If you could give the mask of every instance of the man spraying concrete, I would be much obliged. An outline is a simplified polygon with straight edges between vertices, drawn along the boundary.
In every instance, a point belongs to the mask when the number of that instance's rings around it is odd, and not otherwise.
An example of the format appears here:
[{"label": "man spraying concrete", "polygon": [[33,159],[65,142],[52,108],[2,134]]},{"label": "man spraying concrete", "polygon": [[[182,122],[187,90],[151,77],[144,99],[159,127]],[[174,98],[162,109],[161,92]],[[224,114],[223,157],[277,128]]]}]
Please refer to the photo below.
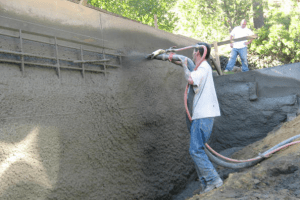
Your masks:
[{"label": "man spraying concrete", "polygon": [[[190,132],[190,145],[189,152],[194,162],[201,186],[200,191],[204,193],[219,187],[222,186],[223,182],[204,151],[205,145],[209,139],[212,131],[214,121],[214,117],[220,116],[220,111],[212,75],[212,69],[207,60],[209,58],[211,49],[207,43],[199,43],[192,48],[194,48],[192,56],[193,60],[185,56],[174,54],[172,51],[159,49],[148,56],[148,58],[162,60],[168,60],[173,63],[183,67],[186,79],[188,83],[189,94],[187,99],[189,109],[192,110],[192,116],[190,117],[188,109],[186,110],[191,121],[191,125],[187,124]],[[167,53],[171,51],[171,53]]]}]

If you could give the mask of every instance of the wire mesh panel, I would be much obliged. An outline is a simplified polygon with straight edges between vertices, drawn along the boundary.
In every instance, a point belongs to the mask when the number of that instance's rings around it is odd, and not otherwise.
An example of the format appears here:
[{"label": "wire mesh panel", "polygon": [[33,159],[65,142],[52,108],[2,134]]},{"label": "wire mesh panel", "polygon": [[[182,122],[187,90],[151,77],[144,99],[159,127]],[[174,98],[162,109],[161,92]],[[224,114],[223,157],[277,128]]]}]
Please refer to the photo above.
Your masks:
[{"label": "wire mesh panel", "polygon": [[82,73],[82,77],[84,77],[86,72],[101,73],[105,75],[111,71],[107,69],[112,69],[121,67],[122,63],[122,54],[112,49],[106,49],[106,48],[96,44],[92,44],[81,41],[71,40],[67,38],[62,38],[50,35],[36,33],[8,27],[0,26],[0,62],[14,63],[20,65],[20,69],[23,75],[27,66],[52,68],[56,70],[58,77],[61,77],[61,70],[76,70]]}]

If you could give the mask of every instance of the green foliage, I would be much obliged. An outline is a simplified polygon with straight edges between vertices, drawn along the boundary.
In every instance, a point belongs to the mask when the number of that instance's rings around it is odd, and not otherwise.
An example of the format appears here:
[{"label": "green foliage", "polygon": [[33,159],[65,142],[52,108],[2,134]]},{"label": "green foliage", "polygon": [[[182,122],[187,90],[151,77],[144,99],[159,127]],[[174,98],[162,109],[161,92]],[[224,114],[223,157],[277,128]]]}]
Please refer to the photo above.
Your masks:
[{"label": "green foliage", "polygon": [[172,32],[174,29],[177,18],[175,13],[170,10],[176,1],[177,0],[89,0],[89,3],[94,6],[122,16],[130,19],[138,21],[151,26],[154,26],[154,15],[156,15],[158,20],[158,28],[165,31]]},{"label": "green foliage", "polygon": [[175,30],[179,33],[183,32],[187,33],[186,36],[192,37],[206,42],[221,41],[229,37],[229,32],[236,26],[240,25],[241,19],[250,19],[251,13],[249,11],[251,7],[251,1],[247,0],[212,0],[208,1],[198,0],[183,0],[177,2],[176,8],[179,12],[179,20],[177,26]]},{"label": "green foliage", "polygon": [[259,63],[257,64],[259,68],[277,66],[275,65],[289,63],[300,62],[300,18],[298,14],[293,12],[285,12],[275,9],[270,12],[268,17],[265,22],[265,26],[258,30],[257,29],[258,38],[252,42],[251,47],[249,52],[254,56],[258,57],[264,63]]},{"label": "green foliage", "polygon": [[[198,0],[89,0],[89,3],[94,6],[120,15],[149,25],[154,27],[154,15],[157,15],[158,23],[158,28],[173,33],[176,26],[176,32],[191,37],[204,41],[210,42],[223,40],[229,37],[229,33],[232,28],[240,24],[241,19],[250,19],[251,13],[251,1],[247,0],[212,0],[208,1]],[[255,0],[259,2],[263,0]]]},{"label": "green foliage", "polygon": [[196,38],[202,41],[211,41],[212,38],[217,39],[222,39],[217,37],[221,36],[222,38],[224,31],[224,20],[220,20],[219,15],[215,14],[220,12],[220,7],[218,7],[217,0],[211,0],[210,2],[206,1],[198,0],[184,0],[182,1],[178,1],[176,8],[179,13],[179,20],[177,23],[176,31],[179,33],[189,33],[184,35],[191,37]]},{"label": "green foliage", "polygon": [[253,14],[249,11],[251,10],[252,2],[253,1],[245,0],[223,0],[219,1],[221,2],[220,6],[221,6],[223,12],[222,15],[224,16],[225,20],[225,25],[231,29],[232,29],[236,26],[240,25],[240,23],[242,19],[247,19],[249,22],[250,16]]}]

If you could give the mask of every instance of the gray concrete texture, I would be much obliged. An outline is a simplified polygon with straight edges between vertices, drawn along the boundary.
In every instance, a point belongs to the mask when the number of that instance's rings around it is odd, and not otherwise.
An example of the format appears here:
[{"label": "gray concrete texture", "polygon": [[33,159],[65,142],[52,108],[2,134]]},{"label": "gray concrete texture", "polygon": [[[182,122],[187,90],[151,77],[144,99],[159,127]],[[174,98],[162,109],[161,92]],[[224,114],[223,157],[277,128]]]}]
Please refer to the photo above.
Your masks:
[{"label": "gray concrete texture", "polygon": [[211,141],[213,147],[217,150],[222,150],[233,147],[242,147],[261,139],[269,132],[273,130],[276,126],[285,121],[288,121],[290,116],[295,116],[299,114],[300,76],[300,63],[286,65],[252,71],[245,73],[239,73],[232,75],[220,76],[215,79],[216,88],[221,110],[222,117],[216,118],[214,129],[215,136]]},{"label": "gray concrete texture", "polygon": [[[182,47],[196,44],[196,40],[164,32],[136,22],[97,11],[71,2],[60,0],[55,1],[45,0],[13,0],[0,2],[0,25],[84,42],[101,47],[103,51],[123,54],[121,67],[108,69],[109,73],[105,75],[100,73],[86,73],[84,79],[80,71],[62,70],[59,78],[55,69],[32,66],[25,66],[24,76],[20,71],[20,65],[1,62],[0,91],[1,114],[0,119],[0,199],[153,199],[172,199],[172,195],[180,192],[194,175],[195,171],[188,152],[189,134],[186,127],[183,97],[186,82],[181,68],[166,62],[144,59],[145,55],[159,48],[165,49],[173,46]],[[299,94],[299,64],[293,64],[290,68],[280,67],[225,76],[215,77],[217,92],[221,107],[222,117],[216,118],[211,144],[217,150],[246,145],[265,136],[267,132],[285,120],[287,115],[299,112],[298,98]],[[54,54],[53,50],[43,45],[31,43],[24,47],[27,51],[44,55]],[[1,48],[18,51],[18,40],[10,42],[0,37]],[[78,54],[66,50],[62,56],[72,59],[78,59]],[[190,55],[192,51],[184,51],[183,55]]]},{"label": "gray concrete texture", "polygon": [[[170,34],[139,23],[106,14],[66,1],[0,1],[1,25],[38,33],[105,46],[105,51],[111,49],[124,55],[121,68],[111,68],[106,76],[102,74],[86,73],[84,79],[79,71],[61,70],[61,77],[57,76],[55,69],[26,65],[23,77],[18,64],[1,63],[1,139],[1,186],[0,199],[151,199],[167,197],[184,185],[194,169],[188,154],[188,133],[186,129],[183,102],[183,91],[185,84],[181,70],[166,62],[144,60],[145,55],[159,48],[168,48],[172,46],[184,46],[196,43],[195,40]],[[23,48],[27,52],[49,56],[54,56],[54,51],[46,45],[26,43]],[[18,39],[11,40],[2,39],[0,48],[19,51]],[[77,54],[66,50],[60,56],[72,59],[79,59]]]}]

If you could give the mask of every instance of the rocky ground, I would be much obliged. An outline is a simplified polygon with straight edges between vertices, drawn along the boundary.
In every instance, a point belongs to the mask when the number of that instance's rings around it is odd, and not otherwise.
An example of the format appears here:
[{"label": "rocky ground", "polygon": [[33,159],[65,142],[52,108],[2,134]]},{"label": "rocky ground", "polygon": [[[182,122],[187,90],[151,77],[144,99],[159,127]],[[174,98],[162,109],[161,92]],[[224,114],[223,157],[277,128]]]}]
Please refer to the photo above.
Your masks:
[{"label": "rocky ground", "polygon": [[[255,200],[259,199],[270,200],[280,200],[284,199],[289,200],[300,199],[300,172],[299,168],[300,164],[300,144],[295,144],[279,151],[255,166],[246,169],[238,170],[226,169],[218,166],[217,169],[224,181],[224,185],[221,187],[205,194],[199,195],[195,195],[191,197],[183,198],[183,196],[178,196],[178,198],[189,200],[199,200],[203,199],[208,200],[229,200],[233,199],[246,200]],[[282,124],[280,128],[269,133],[267,137],[248,146],[233,154],[231,157],[237,159],[247,159],[255,157],[261,152],[264,152],[270,148],[283,141],[300,133],[300,115],[297,118],[289,122]],[[197,182],[192,182],[189,186],[189,193],[195,188],[197,187]]]}]

